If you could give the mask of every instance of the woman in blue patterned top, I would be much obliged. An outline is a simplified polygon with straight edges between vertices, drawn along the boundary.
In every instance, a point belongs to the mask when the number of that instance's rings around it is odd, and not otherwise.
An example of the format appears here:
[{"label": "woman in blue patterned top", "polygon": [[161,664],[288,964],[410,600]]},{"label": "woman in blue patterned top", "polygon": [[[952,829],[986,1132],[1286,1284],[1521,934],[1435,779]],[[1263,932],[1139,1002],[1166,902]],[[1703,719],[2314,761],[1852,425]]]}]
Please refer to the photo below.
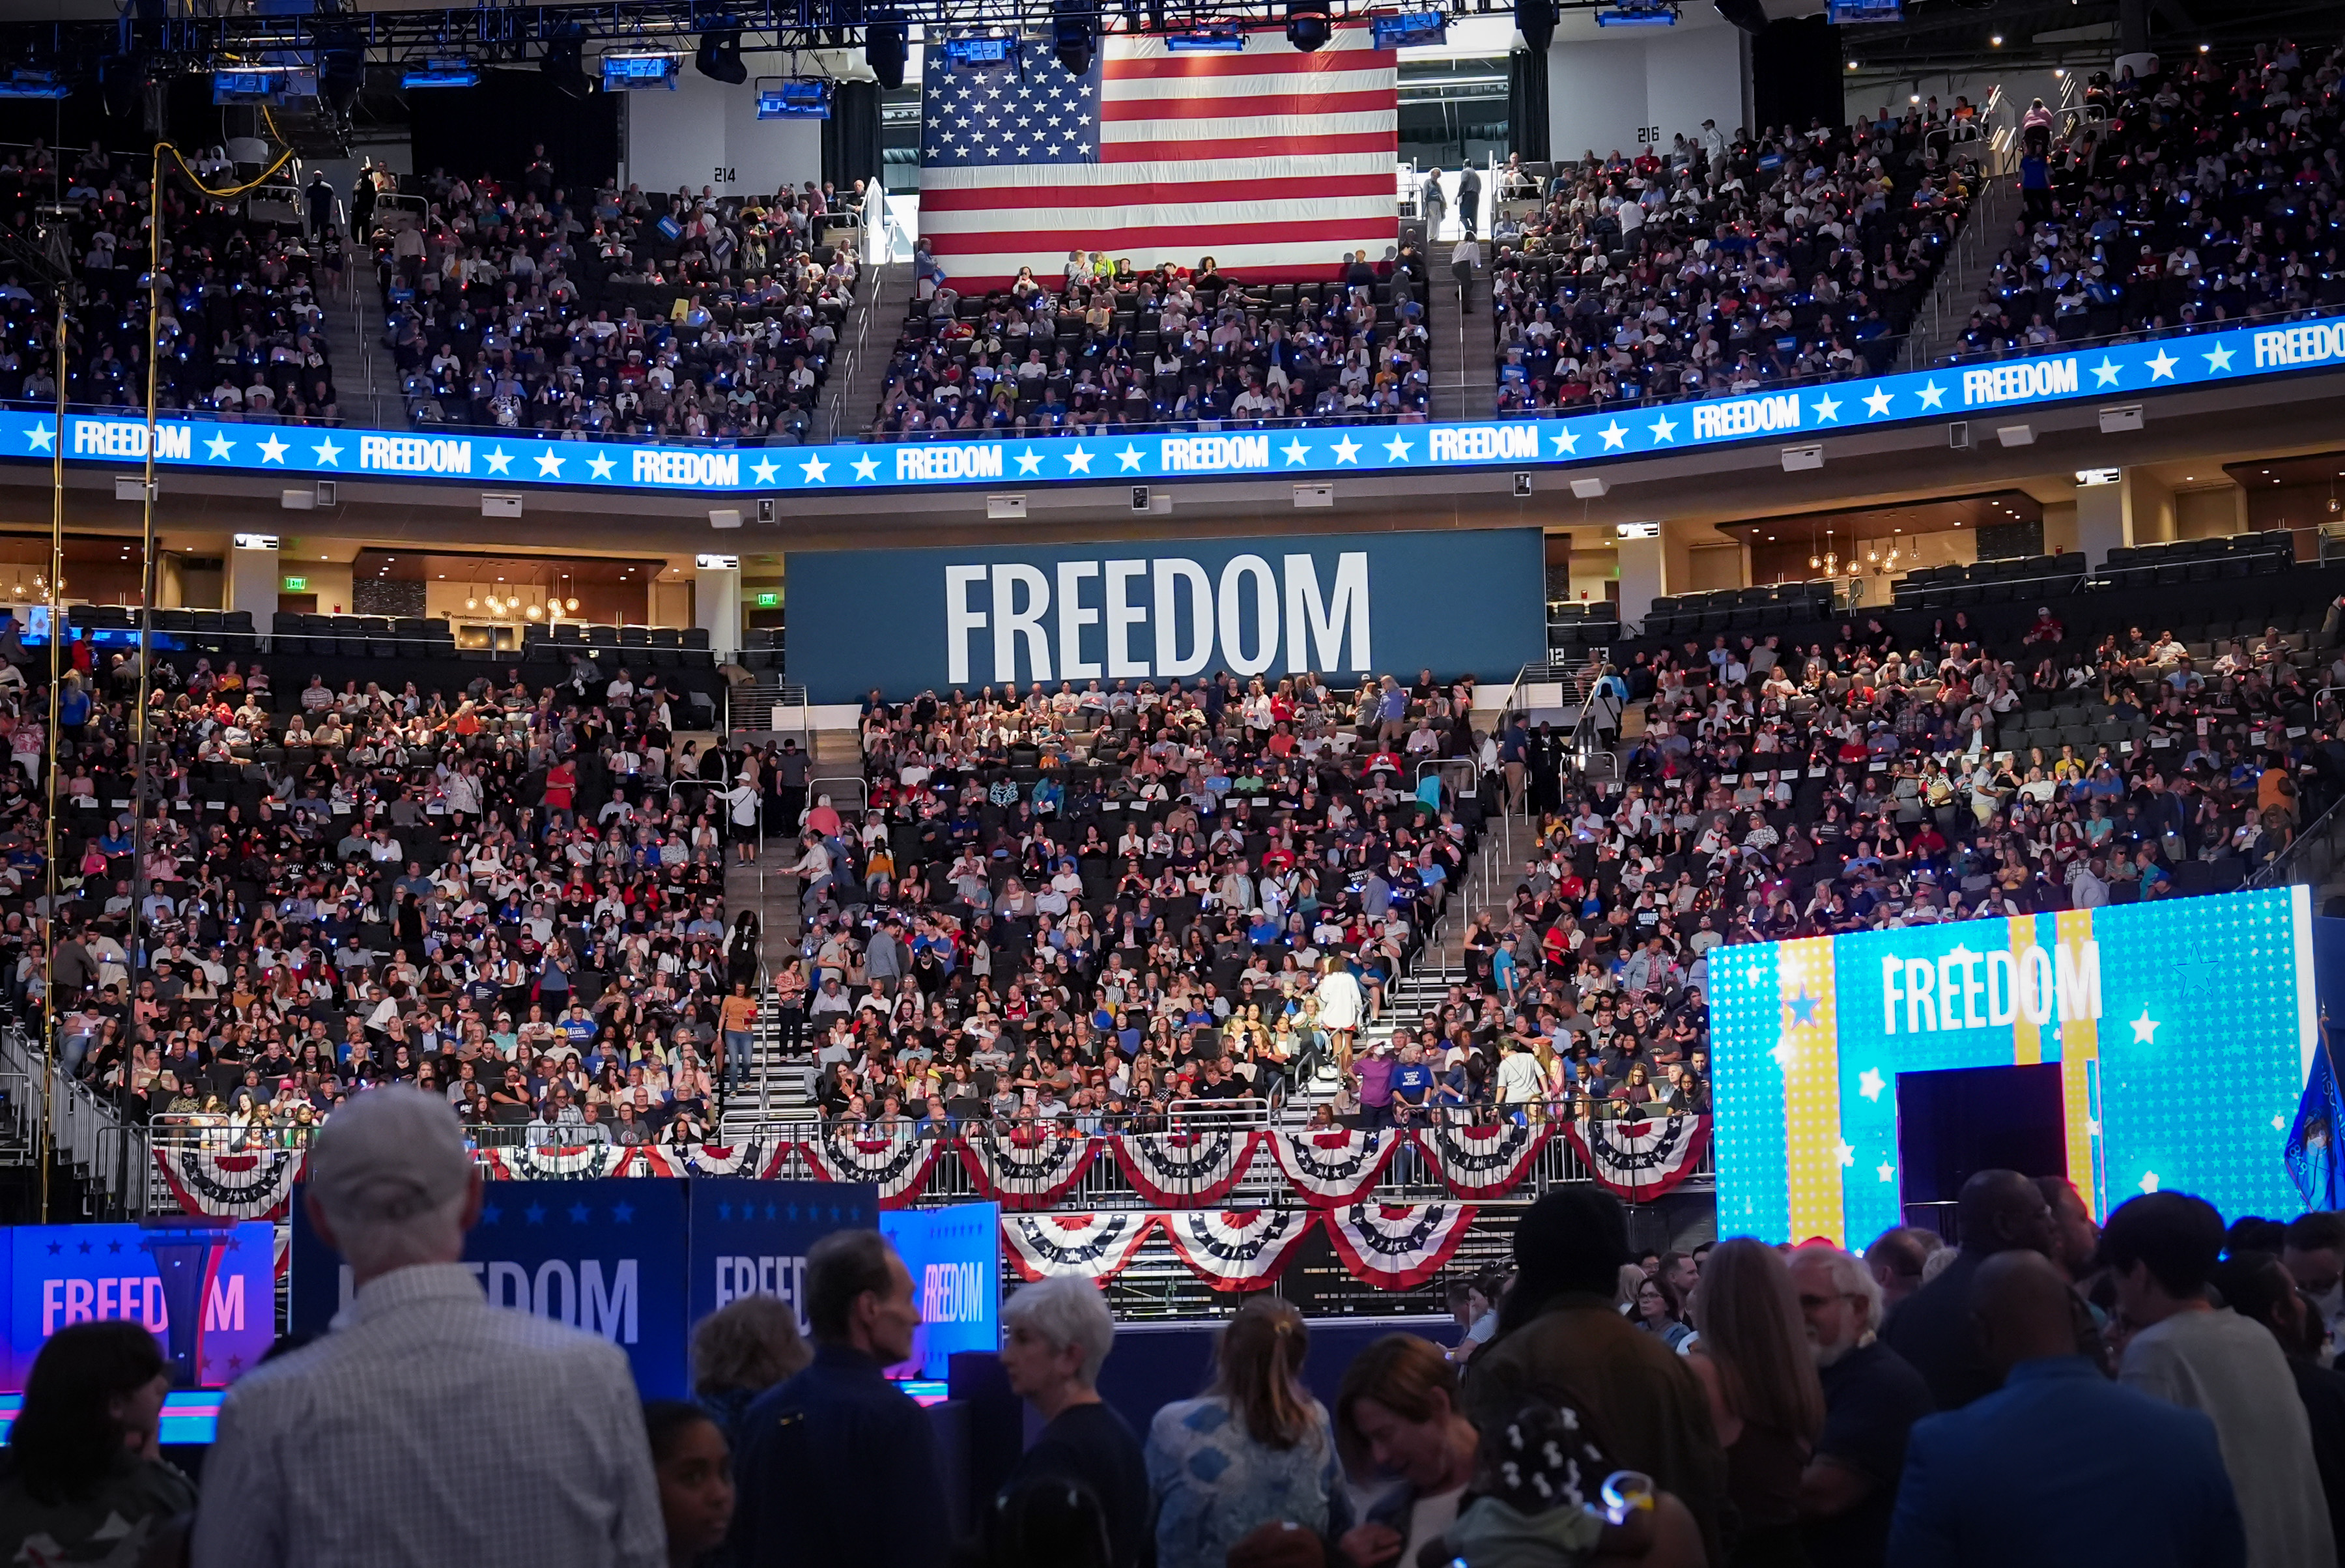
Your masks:
[{"label": "woman in blue patterned top", "polygon": [[1349,1507],[1327,1412],[1299,1380],[1308,1345],[1308,1329],[1294,1308],[1265,1296],[1248,1301],[1224,1328],[1216,1345],[1214,1382],[1204,1396],[1164,1406],[1152,1423],[1146,1451],[1149,1479],[1157,1504],[1157,1568],[1223,1568],[1231,1547],[1262,1526],[1287,1522],[1332,1541],[1349,1524]]}]

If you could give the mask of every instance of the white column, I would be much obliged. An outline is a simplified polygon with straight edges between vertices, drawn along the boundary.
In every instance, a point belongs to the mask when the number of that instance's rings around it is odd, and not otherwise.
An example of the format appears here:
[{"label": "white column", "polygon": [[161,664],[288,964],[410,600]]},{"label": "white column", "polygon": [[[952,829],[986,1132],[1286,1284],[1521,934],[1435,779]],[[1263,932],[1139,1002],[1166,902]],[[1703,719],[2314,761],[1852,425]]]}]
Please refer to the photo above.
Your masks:
[{"label": "white column", "polygon": [[695,598],[695,625],[708,633],[711,647],[720,663],[729,661],[738,650],[741,643],[740,573],[736,557],[724,557],[736,563],[723,567],[706,564],[707,557],[696,566]]},{"label": "white column", "polygon": [[1625,626],[1643,622],[1655,598],[1666,592],[1664,572],[1664,540],[1658,535],[1649,538],[1620,538],[1617,546],[1619,591],[1619,614]]},{"label": "white column", "polygon": [[2079,486],[2076,491],[2076,539],[2078,550],[2085,557],[2088,570],[2097,570],[2105,565],[2110,550],[2132,544],[2130,523],[2127,504],[2127,485],[2122,483]]},{"label": "white column", "polygon": [[265,547],[239,541],[233,543],[226,564],[223,606],[228,612],[249,612],[255,632],[264,637],[270,636],[280,589],[280,555],[273,541]]}]

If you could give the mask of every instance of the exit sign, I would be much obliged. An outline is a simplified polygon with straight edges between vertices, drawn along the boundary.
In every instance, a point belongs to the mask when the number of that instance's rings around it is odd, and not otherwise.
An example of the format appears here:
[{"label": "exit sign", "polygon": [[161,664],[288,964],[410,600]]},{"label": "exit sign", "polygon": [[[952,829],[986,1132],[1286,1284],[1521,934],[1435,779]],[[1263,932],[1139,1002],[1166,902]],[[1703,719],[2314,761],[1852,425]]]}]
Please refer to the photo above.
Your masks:
[{"label": "exit sign", "polygon": [[308,581],[306,576],[288,575],[282,578],[282,591],[289,593],[299,593],[308,591]]},{"label": "exit sign", "polygon": [[781,595],[777,592],[759,592],[756,596],[756,608],[770,608],[778,607],[781,603]]}]

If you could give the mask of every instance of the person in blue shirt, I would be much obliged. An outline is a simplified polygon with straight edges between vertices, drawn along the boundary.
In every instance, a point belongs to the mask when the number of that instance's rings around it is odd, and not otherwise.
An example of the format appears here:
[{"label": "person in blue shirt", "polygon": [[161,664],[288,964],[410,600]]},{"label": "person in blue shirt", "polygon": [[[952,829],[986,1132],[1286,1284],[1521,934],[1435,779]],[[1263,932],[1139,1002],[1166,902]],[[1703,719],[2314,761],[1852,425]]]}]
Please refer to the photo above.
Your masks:
[{"label": "person in blue shirt", "polygon": [[1390,1078],[1391,1101],[1396,1124],[1422,1121],[1435,1086],[1435,1071],[1423,1058],[1422,1050],[1406,1030],[1397,1030],[1398,1060]]},{"label": "person in blue shirt", "polygon": [[2244,1526],[2211,1420],[2110,1380],[2076,1349],[2075,1298],[2065,1277],[2044,1255],[2022,1247],[1995,1254],[1978,1268],[1972,1298],[1974,1322],[1985,1360],[2005,1379],[2002,1389],[1957,1410],[1923,1419],[1912,1428],[1886,1558],[1902,1568],[2239,1568],[2247,1563]]}]

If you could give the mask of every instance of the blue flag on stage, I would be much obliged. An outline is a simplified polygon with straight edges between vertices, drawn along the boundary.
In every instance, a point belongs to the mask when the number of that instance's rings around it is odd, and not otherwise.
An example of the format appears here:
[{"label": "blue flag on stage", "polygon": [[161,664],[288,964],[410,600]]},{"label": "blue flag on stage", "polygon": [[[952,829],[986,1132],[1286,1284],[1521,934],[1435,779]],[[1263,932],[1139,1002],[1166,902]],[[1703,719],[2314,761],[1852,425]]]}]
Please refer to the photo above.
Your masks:
[{"label": "blue flag on stage", "polygon": [[2293,1180],[2309,1209],[2334,1210],[2345,1206],[2345,1186],[2337,1142],[2340,1128],[2345,1128],[2345,1103],[2340,1103],[2340,1088],[2330,1058],[2324,1023],[2322,1047],[2315,1054],[2295,1121],[2285,1145],[2285,1158]]}]

